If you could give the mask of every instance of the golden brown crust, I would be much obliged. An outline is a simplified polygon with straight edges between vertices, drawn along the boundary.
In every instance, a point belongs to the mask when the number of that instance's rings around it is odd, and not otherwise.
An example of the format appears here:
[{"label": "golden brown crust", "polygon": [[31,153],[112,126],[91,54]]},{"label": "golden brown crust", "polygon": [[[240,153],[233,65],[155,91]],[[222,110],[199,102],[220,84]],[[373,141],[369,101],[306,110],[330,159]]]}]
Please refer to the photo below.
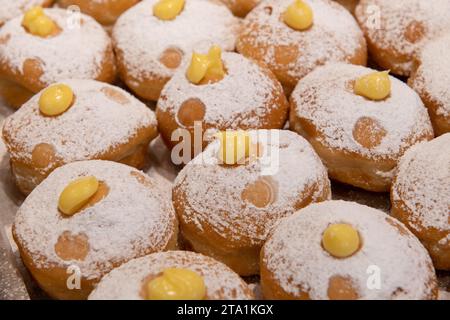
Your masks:
[{"label": "golden brown crust", "polygon": [[4,100],[7,105],[15,109],[19,108],[31,98],[34,94],[34,93],[21,86],[10,81],[4,79],[0,79],[0,95]]},{"label": "golden brown crust", "polygon": [[[384,48],[379,45],[373,41],[368,37],[366,37],[367,45],[368,49],[371,58],[381,69],[385,70],[389,70],[394,74],[402,76],[406,76],[409,74],[405,70],[404,65],[409,63],[412,59],[412,55],[402,54],[392,49],[388,48]],[[360,24],[361,29],[366,33],[369,30],[366,30],[363,24]]]},{"label": "golden brown crust", "polygon": [[[7,61],[0,61],[0,76],[2,79],[2,90],[0,90],[0,94],[8,101],[12,101],[12,106],[17,108],[19,102],[22,104],[28,100],[21,102],[27,98],[31,98],[28,94],[29,92],[36,93],[45,88],[48,85],[40,80],[43,73],[40,61],[31,57],[25,61],[23,65],[23,71],[14,69]],[[104,54],[103,62],[100,67],[100,71],[95,79],[102,82],[111,83],[116,79],[116,67],[114,54],[110,45]],[[17,99],[10,99],[14,94],[14,90],[20,93]]]},{"label": "golden brown crust", "polygon": [[[432,227],[424,227],[418,219],[412,223],[411,216],[414,216],[414,212],[410,209],[408,207],[403,200],[394,200],[391,193],[391,204],[392,202],[391,212],[392,216],[404,223],[419,239],[428,251],[433,261],[435,268],[441,270],[450,270],[450,252],[448,243],[440,243],[440,239],[445,239],[449,234],[449,230],[442,230]],[[402,196],[398,189],[397,192],[401,198]]]},{"label": "golden brown crust", "polygon": [[[12,232],[14,240],[18,247],[20,255],[24,264],[38,284],[50,297],[63,300],[85,300],[101,279],[103,275],[99,277],[91,279],[86,279],[81,273],[81,277],[80,281],[81,285],[80,289],[69,290],[67,284],[68,278],[72,275],[66,271],[68,271],[67,267],[62,266],[52,265],[49,267],[40,267],[38,263],[41,262],[45,262],[45,256],[37,260],[33,258],[28,250],[23,245],[13,226]],[[162,251],[173,250],[177,250],[178,246],[178,242],[177,238],[178,232],[178,224],[175,218],[171,223],[174,227],[172,231],[172,237]],[[112,268],[118,267],[127,261],[110,261]],[[148,248],[142,252],[142,256],[155,252],[154,248]]]},{"label": "golden brown crust", "polygon": [[419,77],[415,71],[408,80],[408,84],[419,94],[424,104],[427,108],[433,127],[436,137],[444,134],[450,132],[450,114],[444,114],[437,111],[441,108],[441,102],[440,102],[433,98],[431,94],[426,90],[426,87],[416,85],[416,81],[419,81],[418,78]]},{"label": "golden brown crust", "polygon": [[[299,59],[300,52],[302,51],[300,45],[296,46],[292,45],[270,45],[265,46],[261,45],[255,47],[250,44],[256,41],[250,34],[240,36],[237,46],[239,52],[248,57],[258,61],[263,61],[269,49],[273,47],[275,54],[276,63],[271,65],[271,70],[282,84],[285,91],[286,96],[289,96],[297,84],[300,79],[298,77],[292,76],[290,71],[292,62]],[[367,51],[364,39],[361,39],[359,48],[352,57],[347,57],[346,61],[349,63],[363,66],[367,64]],[[307,67],[300,67],[300,73],[304,75],[308,74],[311,70]],[[255,26],[256,30],[261,26]]]},{"label": "golden brown crust", "polygon": [[[90,160],[108,160],[123,163],[141,169],[146,163],[148,152],[148,145],[158,134],[156,127],[151,126],[138,130],[134,136],[130,137],[127,143],[120,144],[98,155],[92,157]],[[15,182],[22,193],[28,194],[55,169],[65,164],[61,159],[54,159],[44,167],[38,164],[40,160],[31,158],[32,160],[16,158],[11,158],[11,168]],[[11,140],[10,133],[4,130],[3,135],[5,141],[13,153],[22,153],[20,146],[10,144]]]},{"label": "golden brown crust", "polygon": [[66,8],[72,5],[78,6],[82,12],[89,15],[93,17],[100,23],[104,25],[110,25],[114,24],[117,19],[121,14],[140,1],[141,0],[109,0],[103,1],[81,0],[59,0],[58,4],[62,7]]},{"label": "golden brown crust", "polygon": [[360,0],[334,0],[339,3],[343,6],[348,10],[353,13],[359,1]]},{"label": "golden brown crust", "polygon": [[170,79],[170,77],[163,77],[159,75],[154,74],[150,74],[142,75],[138,79],[132,76],[132,74],[127,70],[126,63],[123,57],[123,53],[116,45],[115,49],[117,64],[118,72],[121,76],[121,78],[130,89],[138,96],[145,100],[153,101],[157,101],[164,86]]},{"label": "golden brown crust", "polygon": [[221,1],[227,5],[233,13],[235,15],[239,17],[244,17],[257,5],[262,1],[260,0],[219,0]]},{"label": "golden brown crust", "polygon": [[[298,117],[294,112],[290,112],[290,126],[291,130],[298,132],[309,141],[321,158],[328,169],[328,172],[331,178],[369,191],[380,192],[389,192],[392,182],[392,178],[388,175],[384,177],[379,175],[379,172],[391,173],[397,165],[397,160],[406,150],[402,150],[399,155],[385,159],[374,159],[352,151],[345,150],[341,150],[324,145],[317,139],[320,134],[319,129],[306,119]],[[409,141],[409,145],[413,145],[418,142],[430,140],[434,137],[431,132],[427,132],[422,136],[414,140]],[[292,104],[292,108],[297,107]]]}]

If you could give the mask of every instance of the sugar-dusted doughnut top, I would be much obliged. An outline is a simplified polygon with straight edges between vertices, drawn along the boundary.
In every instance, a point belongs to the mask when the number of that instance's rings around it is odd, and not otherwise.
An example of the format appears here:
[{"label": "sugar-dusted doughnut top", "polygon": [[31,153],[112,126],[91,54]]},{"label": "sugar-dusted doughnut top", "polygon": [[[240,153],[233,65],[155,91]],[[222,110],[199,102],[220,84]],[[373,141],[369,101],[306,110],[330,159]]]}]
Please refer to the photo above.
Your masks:
[{"label": "sugar-dusted doughnut top", "polygon": [[356,9],[356,15],[360,23],[363,27],[370,42],[374,43],[377,48],[390,51],[397,56],[410,57],[407,61],[398,62],[396,69],[402,70],[406,75],[410,72],[413,66],[413,57],[423,45],[428,40],[450,30],[450,21],[448,14],[450,11],[450,2],[447,0],[435,0],[431,1],[417,0],[361,0]]},{"label": "sugar-dusted doughnut top", "polygon": [[190,59],[192,51],[208,48],[213,44],[217,44],[225,50],[234,51],[238,21],[226,7],[218,1],[204,0],[187,0],[183,10],[175,19],[168,21],[161,20],[153,15],[153,7],[159,0],[145,0],[126,11],[118,20],[113,31],[115,46],[123,55],[123,59],[126,66],[126,72],[134,78],[139,79],[151,76],[170,77],[174,74],[174,69],[167,68],[159,59],[167,49],[175,49],[180,50],[186,60]]},{"label": "sugar-dusted doughnut top", "polygon": [[412,86],[415,90],[424,94],[437,103],[437,108],[436,113],[445,117],[450,117],[450,91],[449,87],[450,79],[450,59],[448,58],[450,55],[450,26],[449,28],[449,33],[444,36],[438,38],[430,41],[426,44],[417,58],[419,66],[414,75],[414,81],[412,82]]},{"label": "sugar-dusted doughnut top", "polygon": [[0,0],[0,25],[13,18],[20,15],[20,14],[34,6],[41,6],[49,3],[54,1],[44,0]]},{"label": "sugar-dusted doughnut top", "polygon": [[253,295],[250,289],[240,277],[225,265],[209,257],[199,254],[187,251],[169,251],[152,254],[141,258],[132,260],[116,269],[112,271],[103,278],[89,297],[90,300],[115,300],[119,299],[130,300],[139,300],[144,298],[141,293],[146,279],[150,276],[157,276],[168,268],[179,268],[188,269],[196,272],[203,277],[206,288],[206,300],[223,299],[252,299]]},{"label": "sugar-dusted doughnut top", "polygon": [[408,218],[410,227],[415,229],[416,232],[421,232],[422,228],[431,229],[436,229],[448,235],[442,239],[443,243],[448,242],[450,247],[450,133],[448,133],[428,142],[424,142],[416,145],[409,149],[401,159],[398,168],[396,179],[392,189],[392,201],[402,201],[406,207],[407,211],[412,213]]},{"label": "sugar-dusted doughnut top", "polygon": [[[377,101],[370,100],[354,93],[354,81],[360,77],[375,72],[371,69],[348,64],[330,64],[318,68],[299,82],[292,95],[293,111],[296,117],[302,118],[312,123],[318,132],[316,138],[321,144],[334,149],[357,153],[371,159],[397,159],[410,145],[426,136],[433,135],[432,127],[427,111],[418,95],[404,83],[391,76],[391,93],[385,100]],[[380,137],[367,144],[360,141],[372,137],[378,133]]]},{"label": "sugar-dusted doughnut top", "polygon": [[[232,167],[221,165],[217,154],[221,145],[219,139],[213,142],[199,155],[184,167],[176,179],[174,186],[174,205],[183,207],[182,221],[196,225],[199,230],[203,230],[205,225],[220,237],[225,239],[231,247],[244,244],[259,245],[267,238],[268,234],[279,219],[293,213],[305,199],[310,198],[308,203],[330,195],[329,186],[326,169],[308,142],[295,133],[285,130],[258,130],[249,132],[252,143],[260,143],[263,155],[257,159],[245,164]],[[185,194],[185,203],[179,203],[181,196]]]},{"label": "sugar-dusted doughnut top", "polygon": [[[160,185],[141,172],[129,166],[107,161],[95,160],[75,162],[56,169],[28,196],[18,211],[14,224],[15,235],[20,243],[31,256],[35,265],[39,268],[47,268],[53,266],[65,267],[74,264],[79,267],[83,276],[88,279],[95,279],[112,269],[115,264],[153,252],[163,250],[173,236],[175,216],[170,197]],[[82,176],[94,176],[109,188],[105,197],[94,205],[82,210],[70,217],[63,216],[58,209],[58,200],[61,193],[70,182]],[[57,251],[62,239],[66,241],[64,245],[66,250],[72,246],[79,245],[88,249],[84,258],[69,260]]]},{"label": "sugar-dusted doughnut top", "polygon": [[30,34],[21,26],[23,16],[19,16],[6,23],[0,31],[0,39],[2,39],[0,47],[0,59],[2,63],[6,63],[17,72],[22,73],[25,60],[32,58],[40,62],[39,66],[43,72],[40,81],[47,85],[62,79],[70,78],[93,79],[99,76],[106,52],[111,47],[111,42],[106,32],[94,19],[81,13],[81,24],[76,24],[74,18],[70,16],[70,11],[54,8],[44,10],[45,14],[55,21],[61,30],[59,34],[48,38],[44,38]]},{"label": "sugar-dusted doughnut top", "polygon": [[60,159],[65,163],[74,161],[91,159],[106,152],[119,145],[127,143],[140,129],[152,127],[156,127],[156,118],[153,112],[137,99],[118,87],[92,80],[64,80],[60,83],[66,84],[73,90],[75,98],[74,104],[64,113],[55,117],[44,116],[39,110],[39,99],[42,92],[37,94],[15,113],[5,120],[3,134],[5,141],[12,158],[20,159],[26,161],[31,161],[33,151],[36,146],[43,143],[53,146],[56,158]]},{"label": "sugar-dusted doughnut top", "polygon": [[[192,84],[186,77],[187,64],[180,67],[176,73],[163,89],[158,105],[158,110],[172,113],[179,126],[184,127],[183,120],[179,118],[179,112],[185,102],[197,98],[204,106],[203,122],[206,126],[221,129],[227,129],[272,127],[275,125],[267,122],[267,116],[280,107],[273,102],[283,95],[282,87],[268,72],[255,62],[239,54],[226,52],[221,56],[227,73],[223,79],[213,84],[201,85]],[[280,123],[279,128],[284,124]]]},{"label": "sugar-dusted doughnut top", "polygon": [[[328,0],[304,0],[312,9],[314,17],[313,24],[308,30],[299,31],[292,29],[284,22],[282,16],[287,7],[292,4],[293,0],[264,0],[257,7],[248,14],[244,21],[243,31],[241,32],[239,41],[249,41],[252,47],[266,48],[265,53],[262,58],[268,66],[276,68],[285,61],[289,61],[288,75],[297,79],[301,78],[317,66],[329,61],[346,61],[360,49],[361,45],[365,46],[364,37],[355,20],[348,11],[338,4]],[[298,48],[298,52],[287,51],[288,46]]]},{"label": "sugar-dusted doughnut top", "polygon": [[[338,277],[345,279],[349,287],[356,292],[356,299],[424,299],[432,296],[432,291],[437,283],[431,261],[426,251],[419,241],[401,223],[378,210],[351,202],[337,201],[328,201],[308,206],[282,221],[276,228],[264,247],[261,259],[283,290],[293,295],[299,295],[301,291],[308,294],[311,299],[318,300],[329,299],[328,291],[333,278]],[[358,231],[361,243],[360,249],[353,256],[341,259],[332,256],[322,247],[322,235],[329,225],[337,223],[349,224]],[[369,286],[371,275],[378,271],[380,278],[379,289]]]}]

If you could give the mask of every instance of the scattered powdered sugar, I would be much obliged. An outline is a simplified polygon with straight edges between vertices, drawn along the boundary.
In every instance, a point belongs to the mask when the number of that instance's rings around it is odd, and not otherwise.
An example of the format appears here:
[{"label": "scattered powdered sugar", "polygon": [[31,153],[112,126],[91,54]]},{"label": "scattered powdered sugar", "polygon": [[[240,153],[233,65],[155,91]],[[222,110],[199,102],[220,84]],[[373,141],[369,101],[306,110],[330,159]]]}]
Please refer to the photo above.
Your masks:
[{"label": "scattered powdered sugar", "polygon": [[[357,152],[372,158],[394,159],[399,157],[404,150],[410,146],[411,142],[421,138],[425,134],[432,134],[432,127],[427,111],[418,95],[404,83],[391,76],[391,95],[383,101],[372,101],[353,93],[353,83],[356,79],[375,71],[364,67],[341,63],[337,64],[330,64],[318,68],[300,81],[292,95],[292,101],[296,106],[294,112],[299,117],[309,120],[322,133],[317,137],[322,143],[336,149]],[[364,116],[375,120],[387,132],[379,145],[369,149],[362,146],[354,139],[353,132],[356,122]]]},{"label": "scattered powdered sugar", "polygon": [[177,114],[183,102],[192,98],[196,98],[202,101],[205,106],[204,122],[208,125],[218,128],[237,128],[244,127],[257,128],[261,127],[263,118],[280,106],[273,104],[274,92],[283,95],[281,86],[268,75],[259,65],[239,54],[224,52],[222,58],[227,74],[221,81],[206,85],[194,85],[186,78],[187,63],[183,65],[166,85],[162,91],[161,98],[158,102],[158,108],[164,111],[170,111],[176,119],[180,127],[185,127],[178,120]]},{"label": "scattered powdered sugar", "polygon": [[450,26],[449,29],[449,34],[431,41],[425,45],[418,58],[420,65],[415,74],[413,83],[412,84],[413,88],[420,92],[426,92],[432,100],[438,102],[438,108],[435,112],[439,115],[446,116],[450,116],[450,58]]},{"label": "scattered powdered sugar", "polygon": [[263,58],[264,62],[270,66],[275,66],[279,63],[275,57],[275,47],[294,46],[299,48],[299,57],[288,65],[288,74],[293,77],[300,78],[306,75],[304,70],[312,71],[317,65],[321,65],[328,61],[347,61],[360,47],[362,42],[365,46],[363,35],[355,20],[348,11],[336,3],[326,0],[304,0],[310,6],[314,14],[314,22],[311,28],[306,31],[296,31],[285,24],[282,18],[284,12],[288,6],[292,4],[293,0],[267,0],[261,2],[255,9],[248,14],[244,21],[245,34],[250,34],[254,39],[253,47],[268,47],[267,51]]},{"label": "scattered powdered sugar", "polygon": [[416,145],[409,149],[401,159],[398,169],[396,180],[392,189],[392,197],[394,201],[403,201],[407,207],[413,214],[409,218],[411,227],[419,225],[425,228],[434,228],[444,231],[450,231],[450,133],[448,133],[428,142],[424,142]]},{"label": "scattered powdered sugar", "polygon": [[[25,104],[15,113],[5,120],[3,131],[8,133],[8,147],[12,158],[17,158],[31,160],[32,152],[36,145],[42,143],[53,144],[56,156],[67,162],[92,159],[117,145],[125,143],[142,128],[156,125],[156,118],[153,112],[137,99],[121,89],[104,83],[92,80],[65,80],[61,82],[71,86],[75,96],[75,102],[66,112],[56,117],[47,117],[40,112],[38,103],[40,94],[38,94]],[[117,92],[127,99],[128,103],[122,104],[108,97],[101,89],[108,88]]]},{"label": "scattered powdered sugar", "polygon": [[13,18],[17,16],[34,6],[41,6],[45,4],[49,0],[0,0],[0,25]]},{"label": "scattered powdered sugar", "polygon": [[61,34],[48,38],[42,38],[28,33],[21,25],[23,16],[18,16],[4,25],[0,31],[0,38],[9,37],[8,41],[0,46],[0,60],[19,72],[23,72],[23,65],[26,60],[32,58],[41,62],[43,73],[40,80],[47,85],[65,78],[73,78],[94,79],[99,75],[107,51],[110,47],[111,42],[107,34],[95,20],[87,15],[81,14],[82,23],[78,26],[69,26],[71,12],[61,9],[53,8],[51,9],[44,9],[45,13],[62,29]]},{"label": "scattered powdered sugar", "polygon": [[[319,158],[307,141],[295,133],[289,131],[275,130],[250,131],[252,143],[261,143],[263,152],[263,156],[244,165],[229,167],[221,165],[217,155],[221,145],[219,140],[213,141],[204,152],[195,158],[183,168],[174,183],[175,193],[185,193],[187,203],[183,204],[185,213],[182,220],[193,222],[201,232],[205,223],[214,229],[217,234],[231,236],[227,241],[235,242],[246,241],[252,244],[261,244],[267,237],[269,232],[279,219],[290,214],[295,210],[295,206],[306,196],[304,194],[309,187],[313,202],[326,195],[330,187],[326,170]],[[274,200],[265,207],[259,208],[250,203],[243,200],[241,196],[246,187],[264,177],[271,186]],[[271,174],[266,176],[262,174],[267,168]]]},{"label": "scattered powdered sugar", "polygon": [[253,298],[250,289],[241,278],[225,265],[206,256],[188,251],[169,251],[165,252],[155,253],[144,257],[132,260],[118,268],[112,271],[103,278],[89,297],[90,300],[142,300],[141,291],[147,277],[151,275],[156,276],[163,272],[166,268],[185,268],[196,272],[202,276],[204,280],[206,288],[206,292],[208,300],[226,299],[249,299]]},{"label": "scattered powdered sugar", "polygon": [[[29,250],[35,264],[40,267],[77,265],[86,279],[95,279],[111,270],[114,264],[141,256],[149,249],[156,251],[163,250],[173,235],[175,214],[168,194],[147,176],[148,185],[144,185],[135,175],[145,175],[132,167],[114,162],[96,160],[71,163],[57,169],[30,194],[19,209],[14,224],[16,233],[22,246]],[[109,192],[105,198],[93,206],[82,211],[69,218],[64,217],[58,210],[58,199],[64,188],[72,181],[80,177],[92,175],[109,186]],[[84,261],[63,261],[55,252],[55,245],[59,238],[67,230],[73,235],[82,234],[86,235],[89,243],[89,251]]]},{"label": "scattered powdered sugar", "polygon": [[137,79],[151,75],[163,77],[171,77],[175,71],[164,66],[158,59],[166,49],[173,48],[181,50],[184,55],[184,60],[190,59],[192,51],[209,48],[212,44],[220,45],[222,49],[230,51],[234,50],[237,31],[239,23],[226,6],[218,2],[207,0],[187,0],[183,10],[175,19],[168,21],[163,21],[153,15],[153,7],[159,0],[144,0],[123,14],[118,20],[113,30],[114,46],[122,52],[128,73]]},{"label": "scattered powdered sugar", "polygon": [[[311,205],[282,220],[264,246],[263,260],[268,269],[286,292],[298,295],[300,289],[304,292],[308,292],[311,299],[328,299],[329,279],[335,276],[350,278],[358,294],[359,299],[424,299],[430,296],[435,277],[430,258],[422,245],[400,222],[389,222],[395,220],[382,212],[372,208],[350,202],[338,201],[329,201]],[[347,223],[356,228],[362,241],[362,246],[353,256],[343,259],[335,259],[322,248],[322,235],[328,226],[334,223]],[[376,275],[373,270],[379,270],[380,282],[380,289],[370,289],[368,285],[371,275]],[[397,223],[404,233],[390,223]]]},{"label": "scattered powdered sugar", "polygon": [[[404,63],[398,61],[398,68],[401,68],[405,73],[409,73],[413,66],[413,57],[422,46],[425,41],[450,30],[450,21],[448,14],[450,11],[450,1],[446,0],[435,0],[431,1],[415,0],[361,0],[356,10],[356,16],[361,24],[367,29],[367,35],[371,42],[375,43],[377,47],[390,50],[397,55],[410,57],[410,60]],[[409,28],[411,28],[411,23],[415,23],[422,24],[424,31],[419,27],[414,31],[418,34],[423,31],[425,32],[425,36],[417,41],[409,41],[406,34]]]}]

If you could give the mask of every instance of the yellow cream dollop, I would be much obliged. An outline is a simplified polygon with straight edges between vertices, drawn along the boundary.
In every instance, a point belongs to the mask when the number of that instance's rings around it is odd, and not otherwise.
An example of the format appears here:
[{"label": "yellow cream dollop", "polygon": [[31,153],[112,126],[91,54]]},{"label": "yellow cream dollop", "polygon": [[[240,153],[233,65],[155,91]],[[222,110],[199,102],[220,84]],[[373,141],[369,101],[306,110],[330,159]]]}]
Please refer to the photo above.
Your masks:
[{"label": "yellow cream dollop", "polygon": [[187,78],[190,82],[194,84],[198,84],[205,80],[218,81],[224,78],[225,72],[221,56],[222,55],[222,51],[220,47],[215,45],[210,48],[208,54],[193,53],[191,61],[186,74]]},{"label": "yellow cream dollop", "polygon": [[356,94],[372,100],[378,101],[386,99],[391,93],[391,81],[389,75],[389,71],[384,71],[380,72],[374,72],[359,78],[355,82],[354,87],[354,91]]},{"label": "yellow cream dollop", "polygon": [[185,4],[185,0],[159,0],[153,7],[153,15],[162,20],[172,20],[176,18],[181,12],[183,9]]},{"label": "yellow cream dollop", "polygon": [[354,254],[359,248],[360,244],[360,240],[358,232],[355,228],[348,224],[332,224],[327,228],[323,234],[322,239],[322,244],[324,249],[330,254],[335,257],[340,258],[345,258],[350,256]]},{"label": "yellow cream dollop", "polygon": [[151,280],[147,285],[147,300],[201,300],[205,298],[206,294],[206,287],[202,276],[192,270],[179,268],[168,268],[163,271],[162,275]]},{"label": "yellow cream dollop", "polygon": [[69,216],[73,215],[78,212],[81,208],[87,204],[91,198],[98,191],[99,187],[99,181],[93,176],[87,176],[75,180],[68,184],[64,189],[60,195],[58,203],[58,207],[60,211],[64,214]]},{"label": "yellow cream dollop", "polygon": [[34,35],[42,37],[46,37],[52,34],[56,31],[57,27],[54,21],[49,18],[45,13],[42,7],[37,6],[30,9],[25,13],[22,21],[22,25],[27,29],[27,31]]},{"label": "yellow cream dollop", "polygon": [[39,108],[42,114],[49,116],[55,116],[59,115],[63,113],[69,109],[73,102],[74,96],[72,89],[68,86],[64,84],[57,84],[49,87],[42,92],[39,101]]},{"label": "yellow cream dollop", "polygon": [[290,27],[295,30],[301,31],[307,29],[311,27],[313,23],[313,12],[310,6],[302,0],[297,0],[288,7],[284,13],[283,18],[284,22]]}]

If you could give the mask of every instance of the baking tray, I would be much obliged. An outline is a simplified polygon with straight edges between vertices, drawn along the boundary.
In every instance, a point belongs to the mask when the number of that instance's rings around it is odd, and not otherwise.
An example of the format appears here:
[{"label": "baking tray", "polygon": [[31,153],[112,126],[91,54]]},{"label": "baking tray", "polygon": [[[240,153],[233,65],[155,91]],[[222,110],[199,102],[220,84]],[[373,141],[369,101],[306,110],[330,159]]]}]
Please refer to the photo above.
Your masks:
[{"label": "baking tray", "polygon": [[[11,228],[16,211],[25,198],[16,188],[11,178],[8,155],[4,143],[0,140],[0,300],[10,300],[49,299],[46,295],[38,286],[22,263],[11,235]],[[170,160],[170,153],[159,137],[150,146],[150,161],[148,166],[145,170],[148,174],[169,187],[176,176],[179,168],[172,164]],[[390,203],[388,194],[373,193],[332,182],[333,199],[353,201],[373,207],[389,213]],[[450,300],[450,273],[440,272],[438,274],[440,289],[440,300]],[[14,112],[0,101],[0,128],[2,128],[3,119]],[[258,292],[258,277],[246,278]]]}]

